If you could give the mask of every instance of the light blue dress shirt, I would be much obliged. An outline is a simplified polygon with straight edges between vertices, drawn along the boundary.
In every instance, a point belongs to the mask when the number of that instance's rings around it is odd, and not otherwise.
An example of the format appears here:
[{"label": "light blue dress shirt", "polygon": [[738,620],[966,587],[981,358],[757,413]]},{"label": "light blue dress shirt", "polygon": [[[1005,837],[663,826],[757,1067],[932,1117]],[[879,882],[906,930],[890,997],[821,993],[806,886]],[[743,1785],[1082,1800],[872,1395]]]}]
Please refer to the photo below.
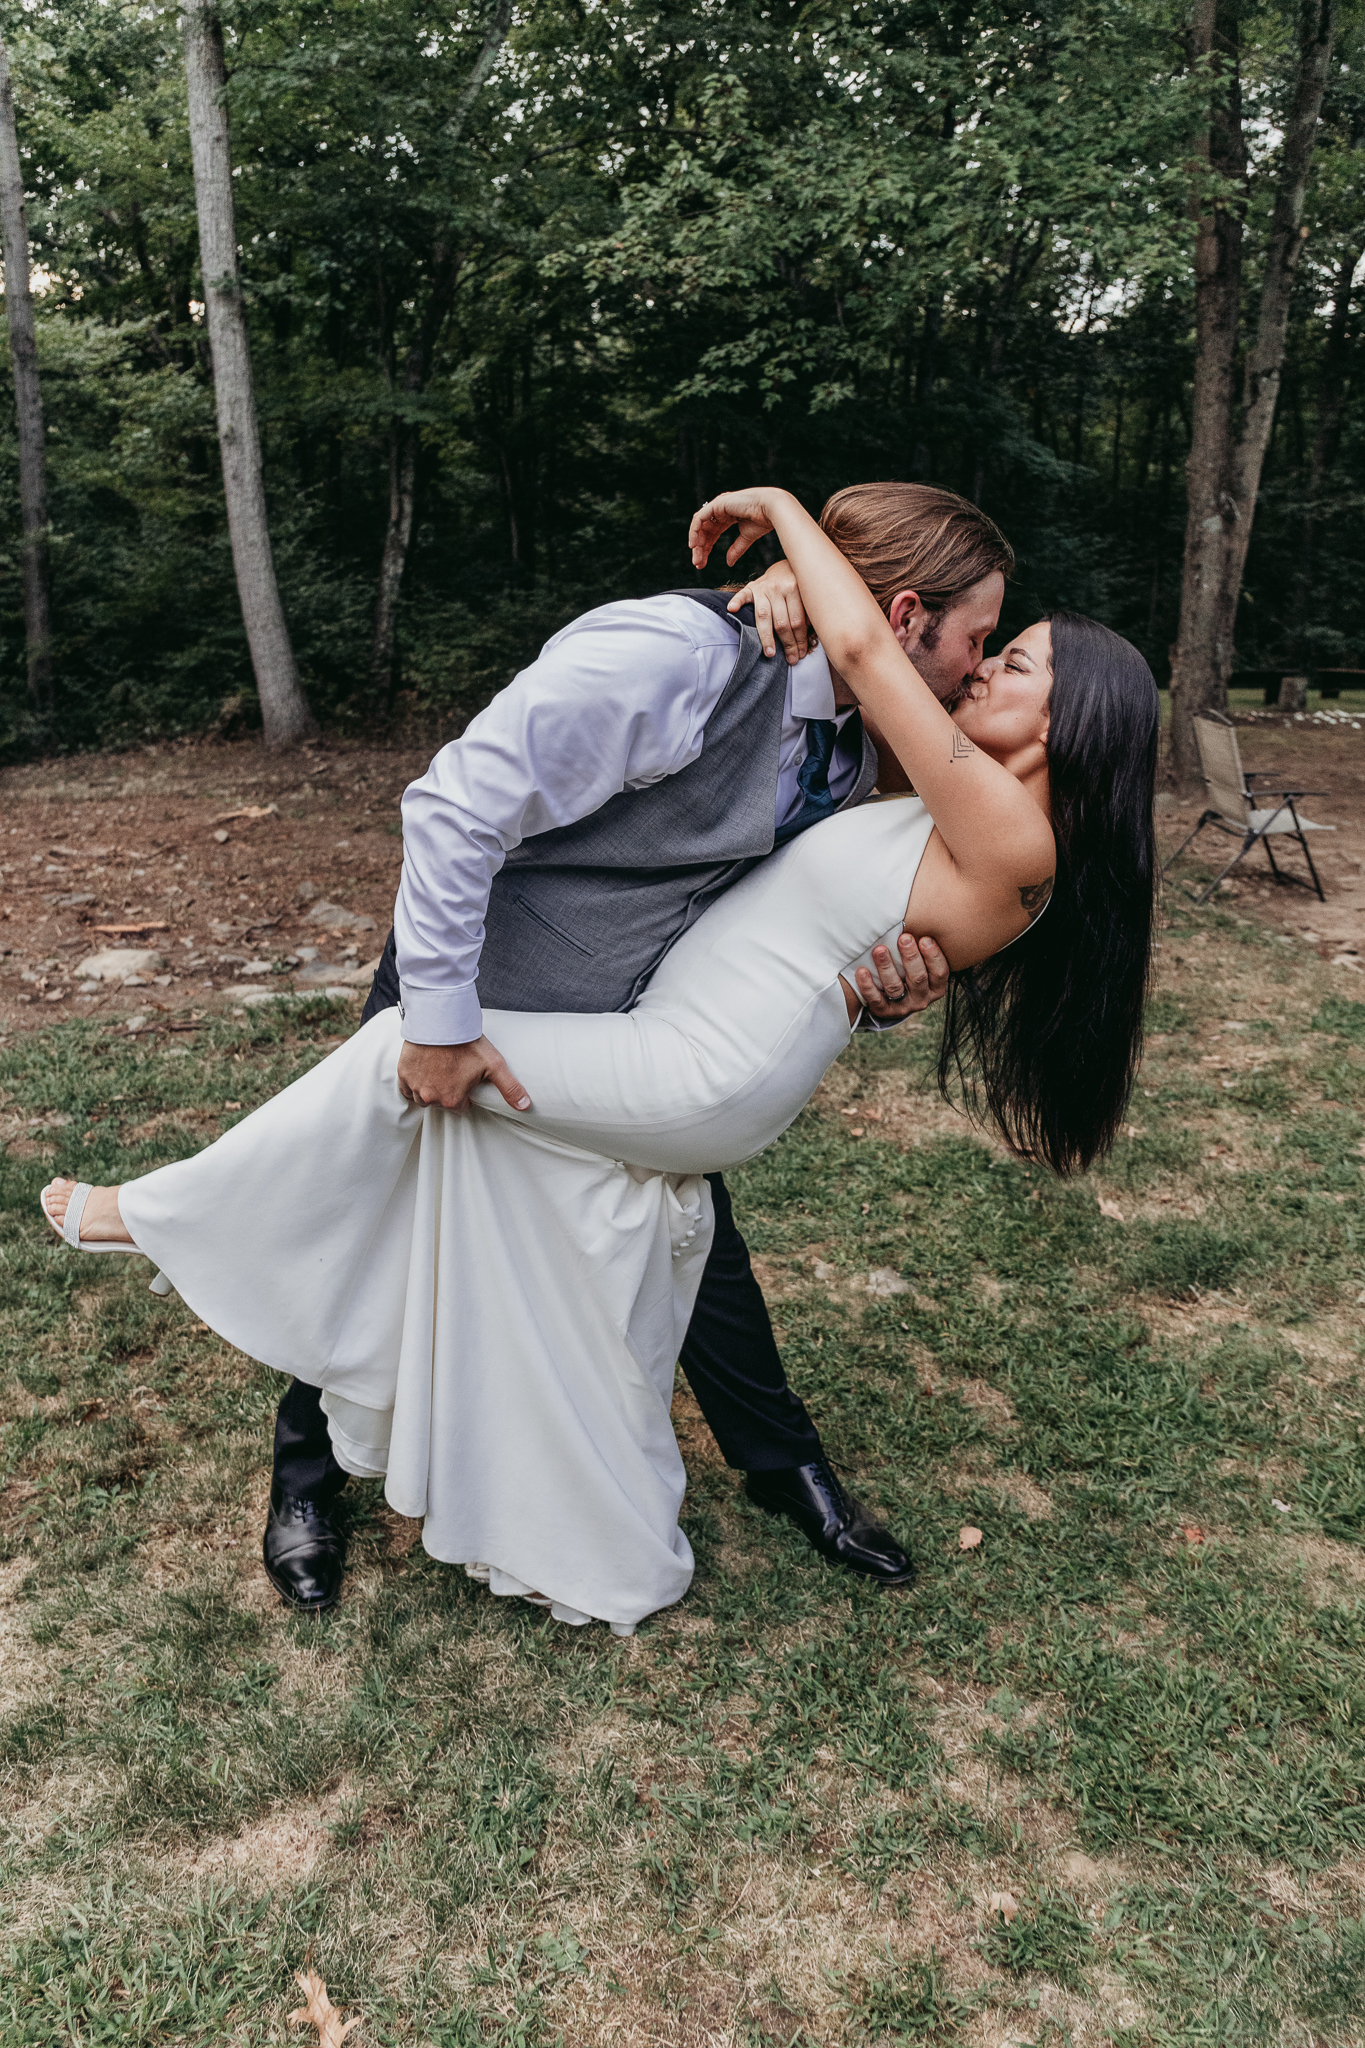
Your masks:
[{"label": "light blue dress shirt", "polygon": [[[643,788],[685,767],[701,754],[705,727],[734,668],[737,646],[734,629],[710,610],[679,595],[606,604],[570,624],[433,760],[425,776],[408,787],[402,802],[404,864],[395,912],[396,947],[407,1041],[422,1044],[464,1044],[483,1032],[477,977],[490,887],[508,852],[526,838],[585,818],[620,790]],[[806,720],[820,718],[844,723],[853,712],[836,708],[828,662],[818,647],[790,670],[781,732],[775,827],[799,809],[798,773],[807,753]],[[830,790],[841,801],[855,781],[858,765],[839,752],[831,769]]]}]

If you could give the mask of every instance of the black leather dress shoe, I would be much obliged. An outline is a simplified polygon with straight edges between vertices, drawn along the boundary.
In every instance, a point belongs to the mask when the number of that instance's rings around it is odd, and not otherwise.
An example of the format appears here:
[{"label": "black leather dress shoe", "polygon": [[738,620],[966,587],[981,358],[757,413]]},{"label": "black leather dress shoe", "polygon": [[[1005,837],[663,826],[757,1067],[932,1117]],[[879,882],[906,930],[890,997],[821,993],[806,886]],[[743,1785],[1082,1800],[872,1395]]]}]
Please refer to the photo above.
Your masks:
[{"label": "black leather dress shoe", "polygon": [[263,1558],[266,1574],[287,1605],[318,1614],[337,1604],[345,1565],[345,1539],[335,1512],[308,1499],[284,1493],[278,1486],[272,1487],[268,1518],[263,1539]]},{"label": "black leather dress shoe", "polygon": [[914,1566],[889,1531],[872,1520],[866,1509],[845,1490],[827,1462],[823,1460],[797,1467],[748,1473],[746,1489],[750,1498],[769,1512],[783,1514],[800,1528],[816,1550],[830,1560],[891,1587],[908,1586],[916,1577]]}]

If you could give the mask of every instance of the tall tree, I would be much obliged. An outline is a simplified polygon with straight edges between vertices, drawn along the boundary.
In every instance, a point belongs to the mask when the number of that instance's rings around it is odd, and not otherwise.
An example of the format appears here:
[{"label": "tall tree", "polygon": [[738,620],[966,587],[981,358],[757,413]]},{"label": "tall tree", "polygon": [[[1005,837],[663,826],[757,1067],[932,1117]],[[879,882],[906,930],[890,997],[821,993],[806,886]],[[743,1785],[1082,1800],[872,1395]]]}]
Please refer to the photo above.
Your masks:
[{"label": "tall tree", "polygon": [[1294,48],[1294,70],[1278,159],[1256,327],[1243,363],[1240,394],[1236,389],[1246,205],[1247,145],[1243,122],[1240,38],[1242,0],[1195,0],[1192,55],[1210,67],[1216,86],[1200,153],[1205,167],[1196,232],[1196,345],[1181,612],[1171,678],[1171,761],[1176,780],[1192,785],[1199,771],[1193,719],[1200,711],[1224,705],[1233,662],[1236,616],[1262,470],[1279,396],[1294,278],[1302,246],[1301,221],[1336,28],[1337,0],[1299,0]]},{"label": "tall tree", "polygon": [[0,232],[3,238],[4,285],[16,403],[22,530],[22,571],[29,693],[41,733],[49,733],[53,714],[53,672],[50,619],[50,558],[43,415],[35,334],[22,168],[18,142],[8,50],[0,39]]},{"label": "tall tree", "polygon": [[315,722],[299,680],[279,593],[270,540],[245,307],[240,276],[233,195],[224,44],[215,0],[183,0],[182,24],[189,103],[189,119],[201,260],[228,524],[241,607],[261,705],[267,746],[295,743],[315,732]]}]

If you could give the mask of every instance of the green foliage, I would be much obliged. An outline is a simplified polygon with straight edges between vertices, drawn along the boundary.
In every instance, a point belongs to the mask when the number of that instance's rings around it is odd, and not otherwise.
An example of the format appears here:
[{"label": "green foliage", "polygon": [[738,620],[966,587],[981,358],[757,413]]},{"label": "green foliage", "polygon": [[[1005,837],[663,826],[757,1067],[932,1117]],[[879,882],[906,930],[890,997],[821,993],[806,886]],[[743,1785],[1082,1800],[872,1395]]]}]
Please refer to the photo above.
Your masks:
[{"label": "green foliage", "polygon": [[[456,144],[450,126],[486,27],[487,8],[434,9],[428,0],[225,0],[237,209],[276,558],[299,665],[320,714],[355,726],[423,705],[473,710],[566,618],[610,596],[667,588],[683,574],[684,520],[702,497],[749,474],[779,475],[813,503],[850,480],[923,476],[981,498],[1021,549],[1007,627],[1058,601],[1096,612],[1135,638],[1162,673],[1178,600],[1192,323],[1189,166],[1208,83],[1186,67],[1183,14],[1160,0],[1051,0],[1034,7],[873,0],[849,10],[708,0],[677,19],[637,0],[586,10],[549,0],[525,7]],[[211,726],[234,698],[254,704],[224,525],[175,10],[111,0],[11,0],[5,8],[39,279],[39,347],[49,438],[61,745],[120,741]],[[1331,408],[1355,377],[1356,326],[1328,365],[1325,307],[1361,216],[1359,67],[1346,63],[1328,91],[1281,407],[1238,625],[1244,662],[1359,660],[1360,435]],[[368,644],[395,448],[416,435],[416,512],[401,606],[396,706],[368,675]],[[0,753],[29,746],[20,625],[16,446],[9,416],[0,425]],[[1245,95],[1263,138],[1274,135],[1285,90],[1285,21],[1273,8],[1243,20]],[[1278,158],[1269,140],[1254,152],[1249,203],[1259,220]]]}]

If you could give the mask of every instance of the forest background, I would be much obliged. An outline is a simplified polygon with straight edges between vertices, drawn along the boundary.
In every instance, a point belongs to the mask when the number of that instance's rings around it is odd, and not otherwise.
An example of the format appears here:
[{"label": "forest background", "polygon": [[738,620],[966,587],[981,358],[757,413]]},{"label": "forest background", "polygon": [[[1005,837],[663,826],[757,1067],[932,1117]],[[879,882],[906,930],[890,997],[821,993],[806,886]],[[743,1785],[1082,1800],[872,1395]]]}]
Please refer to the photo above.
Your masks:
[{"label": "forest background", "polygon": [[[1092,612],[1135,640],[1165,682],[1179,614],[1195,347],[1195,213],[1208,192],[1209,69],[1191,58],[1188,9],[1169,0],[866,0],[866,4],[532,0],[460,9],[413,0],[223,0],[236,212],[276,563],[298,669],[317,717],[345,731],[473,711],[566,619],[600,601],[688,582],[686,517],[720,486],[781,480],[814,507],[843,483],[917,477],[968,493],[1000,521],[1021,554],[1003,625],[1061,603]],[[0,409],[0,756],[125,742],[259,719],[225,522],[177,9],[147,0],[3,0],[32,247],[51,519],[55,716],[40,733],[26,685],[15,411]],[[1359,7],[1342,11],[1307,192],[1285,363],[1235,627],[1239,668],[1365,666],[1365,473],[1358,282],[1365,245],[1365,100]],[[1238,31],[1246,171],[1230,198],[1246,228],[1242,299],[1254,311],[1294,75],[1296,11],[1218,1]],[[467,89],[499,10],[509,30],[472,100]],[[382,583],[399,599],[376,635]]]}]

